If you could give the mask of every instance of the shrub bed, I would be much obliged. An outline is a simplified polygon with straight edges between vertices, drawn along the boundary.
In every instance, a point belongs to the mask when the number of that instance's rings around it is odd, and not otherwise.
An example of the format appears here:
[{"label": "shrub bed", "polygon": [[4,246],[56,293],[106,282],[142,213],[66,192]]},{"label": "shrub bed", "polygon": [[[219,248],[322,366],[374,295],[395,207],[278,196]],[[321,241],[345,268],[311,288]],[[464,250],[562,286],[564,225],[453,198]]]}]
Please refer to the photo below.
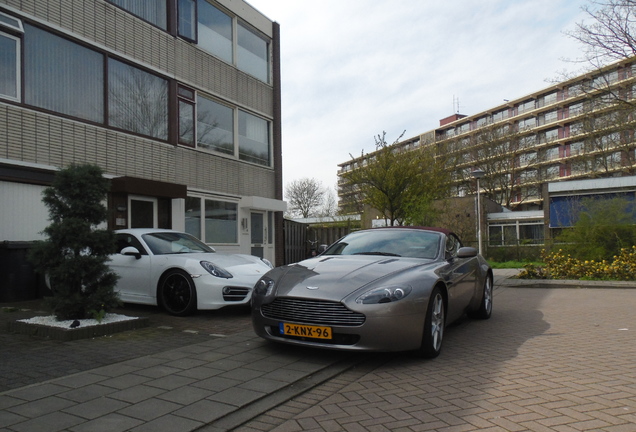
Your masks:
[{"label": "shrub bed", "polygon": [[610,261],[604,260],[600,261],[576,259],[560,250],[556,252],[542,252],[543,267],[533,264],[524,265],[524,269],[517,278],[528,279],[566,279],[589,280],[610,280],[631,281],[636,280],[636,245],[631,248],[624,248]]}]

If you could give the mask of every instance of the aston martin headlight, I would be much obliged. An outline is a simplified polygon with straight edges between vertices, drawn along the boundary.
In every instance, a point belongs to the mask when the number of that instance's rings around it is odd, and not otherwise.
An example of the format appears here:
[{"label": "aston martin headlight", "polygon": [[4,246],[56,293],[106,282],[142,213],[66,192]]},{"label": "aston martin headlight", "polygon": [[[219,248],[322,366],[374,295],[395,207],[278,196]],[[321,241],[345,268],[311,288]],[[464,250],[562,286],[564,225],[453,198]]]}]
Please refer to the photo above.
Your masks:
[{"label": "aston martin headlight", "polygon": [[259,296],[264,297],[270,296],[273,292],[275,285],[275,281],[267,276],[264,276],[257,282],[254,288],[254,294]]},{"label": "aston martin headlight", "polygon": [[412,290],[410,286],[388,286],[373,289],[363,294],[356,299],[356,303],[363,304],[376,304],[394,302],[402,299],[408,295]]},{"label": "aston martin headlight", "polygon": [[222,278],[228,279],[234,276],[226,270],[208,261],[201,261],[200,263],[203,268],[212,275],[217,277]]}]

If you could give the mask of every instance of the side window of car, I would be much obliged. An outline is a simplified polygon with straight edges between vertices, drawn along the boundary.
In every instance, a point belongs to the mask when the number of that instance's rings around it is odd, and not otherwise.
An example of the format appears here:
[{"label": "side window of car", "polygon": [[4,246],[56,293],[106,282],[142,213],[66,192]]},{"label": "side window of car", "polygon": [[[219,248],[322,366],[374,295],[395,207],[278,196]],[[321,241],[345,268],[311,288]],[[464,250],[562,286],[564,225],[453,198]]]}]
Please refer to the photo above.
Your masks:
[{"label": "side window of car", "polygon": [[116,234],[116,240],[117,248],[116,252],[119,253],[126,247],[130,246],[134,247],[139,251],[141,255],[147,255],[145,248],[141,244],[137,238],[132,235],[128,234]]}]

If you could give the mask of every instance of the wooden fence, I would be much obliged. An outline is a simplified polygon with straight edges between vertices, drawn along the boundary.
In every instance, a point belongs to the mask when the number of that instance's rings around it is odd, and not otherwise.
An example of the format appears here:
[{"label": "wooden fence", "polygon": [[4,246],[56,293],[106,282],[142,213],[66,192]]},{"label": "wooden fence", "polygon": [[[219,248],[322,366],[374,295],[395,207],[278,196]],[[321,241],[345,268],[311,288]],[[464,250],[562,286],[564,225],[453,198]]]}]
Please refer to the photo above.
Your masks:
[{"label": "wooden fence", "polygon": [[313,227],[309,225],[285,219],[284,224],[285,250],[285,264],[289,264],[297,262],[310,257],[312,248],[316,248],[321,245],[329,245],[350,232],[350,227],[346,226],[320,227]]}]

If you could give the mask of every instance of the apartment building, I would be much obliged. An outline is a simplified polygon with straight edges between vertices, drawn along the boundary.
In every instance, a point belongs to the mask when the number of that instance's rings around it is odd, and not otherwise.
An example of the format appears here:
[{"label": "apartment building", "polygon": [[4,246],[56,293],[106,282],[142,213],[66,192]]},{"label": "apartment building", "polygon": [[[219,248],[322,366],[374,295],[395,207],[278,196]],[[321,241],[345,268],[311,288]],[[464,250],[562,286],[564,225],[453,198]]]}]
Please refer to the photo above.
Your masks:
[{"label": "apartment building", "polygon": [[0,0],[0,242],[32,241],[42,238],[41,230],[48,225],[48,212],[41,202],[41,194],[59,168],[73,164],[99,164],[111,181],[108,228],[159,227],[187,231],[221,251],[258,255],[278,264],[283,264],[282,215],[285,208],[282,192],[279,26],[242,0]]},{"label": "apartment building", "polygon": [[[438,128],[395,144],[395,151],[404,152],[419,148],[428,148],[445,164],[451,175],[452,195],[460,197],[476,194],[476,184],[473,173],[477,169],[486,173],[480,182],[482,194],[506,208],[512,210],[530,211],[543,209],[545,184],[562,181],[628,176],[636,174],[634,131],[634,108],[632,104],[636,80],[636,58],[630,58],[607,67],[548,87],[473,115],[455,114],[441,120]],[[374,156],[373,152],[338,165],[340,209],[355,209],[356,190],[348,185],[345,174],[353,169],[363,168]]]}]

